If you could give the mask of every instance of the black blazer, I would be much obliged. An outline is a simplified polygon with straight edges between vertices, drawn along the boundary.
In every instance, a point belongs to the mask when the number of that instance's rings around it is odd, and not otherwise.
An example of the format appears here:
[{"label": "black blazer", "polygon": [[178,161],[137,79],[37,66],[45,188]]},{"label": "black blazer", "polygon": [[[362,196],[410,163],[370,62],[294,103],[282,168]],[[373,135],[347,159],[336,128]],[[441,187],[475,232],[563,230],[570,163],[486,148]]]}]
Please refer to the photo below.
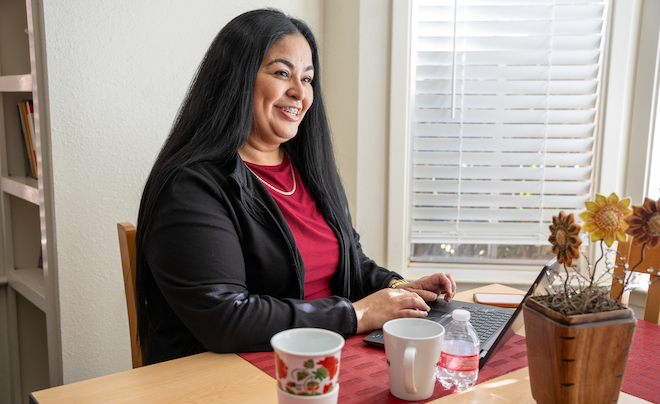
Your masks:
[{"label": "black blazer", "polygon": [[338,237],[340,256],[338,268],[331,281],[334,293],[332,297],[310,301],[304,301],[304,265],[293,236],[277,205],[263,185],[246,168],[238,157],[236,163],[224,168],[212,163],[199,163],[182,171],[166,185],[157,202],[150,227],[146,231],[145,253],[149,270],[145,278],[149,332],[145,364],[154,363],[208,350],[221,353],[271,350],[269,340],[275,333],[288,328],[314,327],[332,330],[347,338],[355,333],[357,326],[356,316],[351,302],[388,285],[392,279],[400,279],[399,275],[378,266],[363,254],[358,241],[358,255],[368,287],[359,290],[354,279],[349,251],[349,236],[359,241],[356,231],[344,235],[332,214],[323,216]]}]

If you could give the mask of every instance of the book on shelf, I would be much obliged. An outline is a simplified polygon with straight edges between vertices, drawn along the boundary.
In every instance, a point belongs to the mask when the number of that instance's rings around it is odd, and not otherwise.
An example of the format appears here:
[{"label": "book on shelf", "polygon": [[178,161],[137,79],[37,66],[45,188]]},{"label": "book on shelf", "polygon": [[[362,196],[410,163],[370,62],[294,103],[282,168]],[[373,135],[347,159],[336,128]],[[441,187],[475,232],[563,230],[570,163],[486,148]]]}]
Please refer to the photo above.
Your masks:
[{"label": "book on shelf", "polygon": [[32,100],[24,101],[25,106],[26,105],[28,117],[29,131],[32,147],[31,153],[30,155],[33,168],[33,176],[35,179],[38,178],[37,169],[36,144],[36,134],[34,120],[34,109]]},{"label": "book on shelf", "polygon": [[26,164],[26,175],[37,179],[37,163],[35,145],[36,145],[34,119],[34,108],[31,100],[27,100],[18,102],[19,115],[20,114],[21,127],[23,131],[23,142],[25,146]]},{"label": "book on shelf", "polygon": [[22,147],[24,154],[24,160],[25,170],[26,176],[34,177],[34,174],[32,172],[32,167],[30,159],[30,153],[27,144],[28,141],[27,136],[25,121],[23,118],[22,107],[21,103],[19,101],[18,106],[19,120],[20,122],[23,136],[21,138]]}]

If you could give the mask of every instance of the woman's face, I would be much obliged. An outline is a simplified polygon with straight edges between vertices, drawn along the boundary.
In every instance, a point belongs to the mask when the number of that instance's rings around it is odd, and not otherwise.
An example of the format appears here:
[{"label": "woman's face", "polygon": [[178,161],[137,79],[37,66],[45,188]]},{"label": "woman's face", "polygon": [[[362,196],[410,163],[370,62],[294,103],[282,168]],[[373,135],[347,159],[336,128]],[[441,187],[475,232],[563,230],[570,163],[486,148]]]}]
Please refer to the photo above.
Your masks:
[{"label": "woman's face", "polygon": [[303,36],[298,34],[284,36],[273,45],[267,52],[258,71],[254,87],[253,104],[256,129],[253,125],[250,135],[254,140],[259,139],[261,145],[278,146],[296,136],[300,123],[313,101],[313,94],[312,81],[314,77],[314,69],[311,50],[309,44]]}]

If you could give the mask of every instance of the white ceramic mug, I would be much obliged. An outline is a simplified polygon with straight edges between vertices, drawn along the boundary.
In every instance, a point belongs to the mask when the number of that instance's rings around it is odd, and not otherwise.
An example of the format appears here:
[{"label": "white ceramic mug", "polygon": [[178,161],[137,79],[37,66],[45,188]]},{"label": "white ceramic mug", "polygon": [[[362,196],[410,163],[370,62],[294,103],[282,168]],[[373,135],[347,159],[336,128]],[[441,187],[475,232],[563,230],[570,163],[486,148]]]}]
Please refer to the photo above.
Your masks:
[{"label": "white ceramic mug", "polygon": [[385,347],[391,392],[395,397],[405,400],[415,401],[429,398],[433,393],[435,385],[435,368],[441,352],[441,347],[445,331],[443,326],[427,319],[403,318],[388,321],[383,325]]},{"label": "white ceramic mug", "polygon": [[278,400],[280,404],[290,404],[299,403],[303,401],[318,404],[337,403],[339,385],[338,379],[341,351],[344,345],[344,338],[336,332],[322,329],[310,328],[298,328],[283,331],[273,336],[270,342],[275,352],[276,377],[278,389]]}]

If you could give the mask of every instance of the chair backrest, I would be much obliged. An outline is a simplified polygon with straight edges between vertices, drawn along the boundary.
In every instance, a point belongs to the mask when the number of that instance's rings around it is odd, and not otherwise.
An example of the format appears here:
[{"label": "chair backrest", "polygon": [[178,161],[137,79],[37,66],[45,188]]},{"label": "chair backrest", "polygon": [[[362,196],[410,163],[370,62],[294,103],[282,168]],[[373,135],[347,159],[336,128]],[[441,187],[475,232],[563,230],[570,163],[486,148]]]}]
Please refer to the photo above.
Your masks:
[{"label": "chair backrest", "polygon": [[136,230],[135,226],[127,222],[117,224],[122,265],[128,314],[133,368],[141,367],[143,363],[142,351],[138,340],[137,315],[135,285],[136,268],[135,251],[135,240]]},{"label": "chair backrest", "polygon": [[[635,272],[650,274],[650,284],[648,289],[646,303],[645,302],[644,320],[656,324],[660,324],[660,247],[653,249],[646,248],[644,252],[644,259],[640,265],[635,268]],[[632,237],[629,236],[628,241],[624,242],[619,242],[617,250],[619,254],[625,256],[630,270],[639,263],[642,257],[641,245],[632,245]],[[620,293],[621,289],[621,285],[617,278],[621,279],[623,275],[623,268],[617,266],[614,273],[615,277],[613,281],[611,292],[611,297],[616,298]],[[622,262],[617,256],[617,263],[622,265]]]}]

